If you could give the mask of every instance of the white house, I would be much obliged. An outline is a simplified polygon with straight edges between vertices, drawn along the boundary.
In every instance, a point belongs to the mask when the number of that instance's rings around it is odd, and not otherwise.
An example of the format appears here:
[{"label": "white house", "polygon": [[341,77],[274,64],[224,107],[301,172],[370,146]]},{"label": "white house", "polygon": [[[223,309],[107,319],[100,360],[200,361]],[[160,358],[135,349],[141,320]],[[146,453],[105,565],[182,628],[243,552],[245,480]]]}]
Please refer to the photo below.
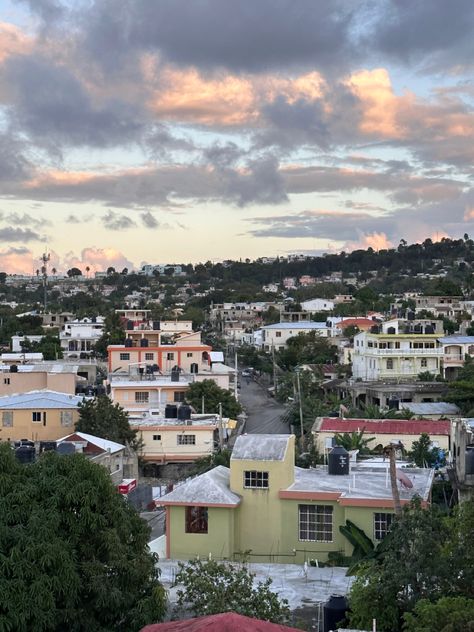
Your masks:
[{"label": "white house", "polygon": [[288,339],[296,336],[301,333],[309,333],[314,331],[322,337],[328,337],[329,333],[329,329],[325,322],[302,321],[300,322],[289,323],[287,322],[268,325],[261,328],[262,334],[262,346],[265,351],[278,350],[282,349],[286,346]]},{"label": "white house", "polygon": [[332,311],[334,308],[334,303],[332,300],[321,298],[317,298],[308,300],[301,303],[302,310],[308,312]]},{"label": "white house", "polygon": [[76,358],[83,354],[90,356],[93,350],[95,344],[102,335],[104,326],[104,318],[99,316],[95,318],[85,318],[81,320],[74,320],[64,324],[59,334],[60,342],[64,357],[69,357]]}]

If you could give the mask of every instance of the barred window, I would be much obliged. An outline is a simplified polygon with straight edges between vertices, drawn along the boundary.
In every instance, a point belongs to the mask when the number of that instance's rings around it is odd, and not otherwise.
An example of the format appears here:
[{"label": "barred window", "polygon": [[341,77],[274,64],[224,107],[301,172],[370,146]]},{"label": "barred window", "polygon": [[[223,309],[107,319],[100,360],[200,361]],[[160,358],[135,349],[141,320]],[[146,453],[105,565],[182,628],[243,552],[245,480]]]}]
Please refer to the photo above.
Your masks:
[{"label": "barred window", "polygon": [[175,391],[174,394],[174,402],[184,402],[185,400],[185,392],[183,391]]},{"label": "barred window", "polygon": [[393,519],[393,514],[389,513],[374,513],[374,540],[383,540],[386,535],[390,529]]},{"label": "barred window", "polygon": [[208,507],[187,506],[185,514],[186,527],[185,529],[185,533],[208,534]]},{"label": "barred window", "polygon": [[190,435],[178,435],[177,438],[177,445],[195,445],[196,443],[196,435],[192,434],[188,434]]},{"label": "barred window", "polygon": [[154,353],[150,352],[146,352],[145,355],[145,359],[146,361],[150,361],[154,360]]},{"label": "barred window", "polygon": [[73,420],[73,416],[72,411],[61,411],[60,417],[61,421],[61,426],[72,426]]},{"label": "barred window", "polygon": [[269,489],[269,473],[262,471],[244,471],[244,488],[257,489]]},{"label": "barred window", "polygon": [[130,353],[120,353],[120,360],[130,360]]},{"label": "barred window", "polygon": [[299,505],[299,541],[326,542],[332,542],[333,538],[333,507],[324,505]]},{"label": "barred window", "polygon": [[149,392],[135,392],[135,402],[138,403],[148,403],[149,401]]},{"label": "barred window", "polygon": [[12,427],[13,425],[13,411],[3,411],[2,416],[2,423],[3,427]]}]

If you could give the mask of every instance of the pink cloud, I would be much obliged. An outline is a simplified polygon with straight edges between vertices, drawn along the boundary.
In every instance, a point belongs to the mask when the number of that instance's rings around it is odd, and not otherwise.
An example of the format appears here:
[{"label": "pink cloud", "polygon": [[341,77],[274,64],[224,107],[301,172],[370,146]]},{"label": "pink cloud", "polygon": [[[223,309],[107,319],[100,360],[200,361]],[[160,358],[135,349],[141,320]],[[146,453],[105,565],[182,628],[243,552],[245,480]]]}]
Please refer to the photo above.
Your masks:
[{"label": "pink cloud", "polygon": [[85,272],[85,268],[89,266],[91,274],[97,271],[103,271],[111,266],[120,271],[124,268],[132,269],[134,265],[123,253],[113,248],[105,248],[87,247],[82,250],[79,257],[71,253],[66,253],[63,263],[65,269],[76,267]]},{"label": "pink cloud", "polygon": [[393,248],[393,243],[388,239],[386,234],[382,232],[379,233],[374,231],[373,233],[364,234],[360,235],[358,242],[346,242],[342,249],[347,252],[348,251],[371,248],[375,251]]}]

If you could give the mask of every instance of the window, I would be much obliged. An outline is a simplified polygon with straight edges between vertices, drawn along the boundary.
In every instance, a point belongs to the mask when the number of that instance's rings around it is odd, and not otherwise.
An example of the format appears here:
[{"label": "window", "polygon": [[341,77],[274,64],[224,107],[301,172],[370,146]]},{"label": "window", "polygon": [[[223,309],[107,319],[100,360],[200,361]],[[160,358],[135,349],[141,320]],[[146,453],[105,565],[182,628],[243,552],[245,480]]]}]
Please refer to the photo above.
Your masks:
[{"label": "window", "polygon": [[4,378],[4,383],[5,385],[9,385],[10,383],[10,378]]},{"label": "window", "polygon": [[185,533],[208,534],[208,508],[206,507],[187,506],[185,513]]},{"label": "window", "polygon": [[13,425],[13,411],[3,411],[2,416],[2,423],[3,427],[12,427]]},{"label": "window", "polygon": [[275,335],[276,337],[280,337],[282,336],[282,332],[280,331],[276,331]]},{"label": "window", "polygon": [[327,542],[332,542],[333,536],[333,507],[324,505],[299,505],[299,541]]},{"label": "window", "polygon": [[154,434],[153,436],[153,440],[156,441],[161,441],[161,435],[159,434]]},{"label": "window", "polygon": [[388,359],[386,362],[386,368],[389,370],[393,369],[393,361],[392,359]]},{"label": "window", "polygon": [[191,358],[193,357],[193,353],[192,352],[188,352],[186,355],[187,358]]},{"label": "window", "polygon": [[427,367],[427,359],[423,358],[422,360],[421,358],[421,367]]},{"label": "window", "polygon": [[120,353],[120,360],[130,360],[130,353]]},{"label": "window", "polygon": [[374,513],[374,539],[379,540],[383,540],[386,535],[390,529],[393,519],[393,514],[389,513]]},{"label": "window", "polygon": [[244,488],[259,489],[269,489],[269,473],[260,471],[244,471]]},{"label": "window", "polygon": [[175,391],[174,394],[174,402],[184,402],[185,400],[185,393],[182,391]]},{"label": "window", "polygon": [[135,402],[138,403],[148,403],[149,401],[149,392],[135,392]]},{"label": "window", "polygon": [[72,426],[73,420],[73,416],[72,411],[61,411],[60,415],[61,425],[62,426]]},{"label": "window", "polygon": [[41,412],[37,411],[33,411],[35,412],[32,412],[32,421],[35,422],[41,422]]},{"label": "window", "polygon": [[196,435],[186,435],[182,434],[177,436],[177,445],[195,445],[196,443]]},{"label": "window", "polygon": [[168,352],[167,355],[167,360],[174,360],[174,353],[170,352]]},{"label": "window", "polygon": [[153,361],[154,359],[154,353],[147,352],[146,354],[145,352],[145,360]]}]

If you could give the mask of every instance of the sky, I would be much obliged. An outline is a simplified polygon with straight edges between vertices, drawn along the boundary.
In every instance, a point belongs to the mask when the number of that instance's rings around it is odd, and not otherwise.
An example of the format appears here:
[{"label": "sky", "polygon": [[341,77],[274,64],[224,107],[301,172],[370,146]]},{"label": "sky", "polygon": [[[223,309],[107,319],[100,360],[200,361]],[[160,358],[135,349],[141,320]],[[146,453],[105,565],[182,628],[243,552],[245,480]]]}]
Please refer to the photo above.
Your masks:
[{"label": "sky", "polygon": [[370,247],[377,249],[396,247],[402,239],[412,242],[474,233],[473,161],[474,157],[474,2],[470,0],[123,0],[0,0],[0,270],[13,273],[34,272],[44,251],[51,253],[51,265],[61,272],[72,266],[101,271],[109,266],[135,268],[145,263],[216,261],[296,253],[317,254]]}]

